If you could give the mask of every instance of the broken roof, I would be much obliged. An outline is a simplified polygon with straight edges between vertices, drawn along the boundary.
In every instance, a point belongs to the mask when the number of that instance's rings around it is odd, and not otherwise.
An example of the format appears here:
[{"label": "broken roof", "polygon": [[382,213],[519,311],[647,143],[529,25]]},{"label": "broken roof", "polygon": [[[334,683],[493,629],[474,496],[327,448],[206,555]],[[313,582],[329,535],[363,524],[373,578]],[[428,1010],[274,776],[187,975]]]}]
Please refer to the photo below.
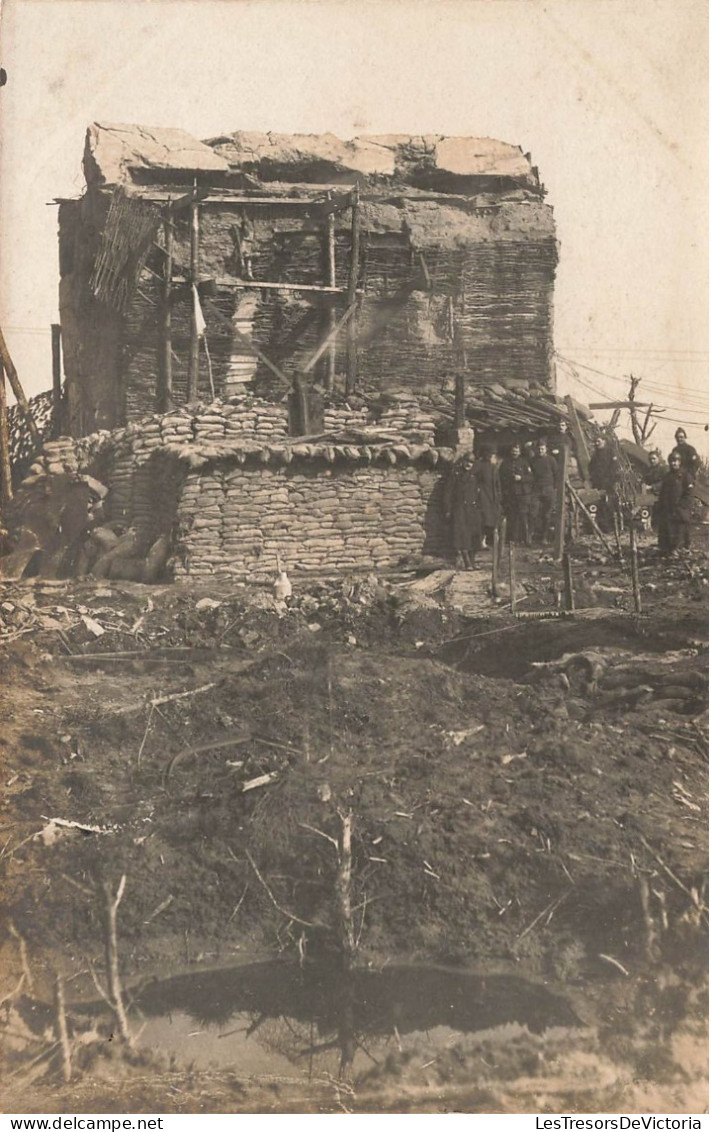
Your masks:
[{"label": "broken roof", "polygon": [[87,130],[84,157],[84,171],[87,182],[111,186],[129,181],[133,170],[148,169],[159,171],[204,172],[229,171],[229,165],[218,153],[183,130],[170,128],[152,128],[129,124],[93,123]]},{"label": "broken roof", "polygon": [[265,181],[348,182],[362,177],[387,178],[406,184],[433,188],[468,179],[488,179],[540,191],[537,171],[520,147],[490,138],[448,137],[441,135],[366,135],[344,141],[333,134],[286,134],[240,131],[200,141],[183,130],[126,124],[92,123],[87,132],[84,162],[87,182],[108,186],[130,181],[137,172],[251,173]]}]

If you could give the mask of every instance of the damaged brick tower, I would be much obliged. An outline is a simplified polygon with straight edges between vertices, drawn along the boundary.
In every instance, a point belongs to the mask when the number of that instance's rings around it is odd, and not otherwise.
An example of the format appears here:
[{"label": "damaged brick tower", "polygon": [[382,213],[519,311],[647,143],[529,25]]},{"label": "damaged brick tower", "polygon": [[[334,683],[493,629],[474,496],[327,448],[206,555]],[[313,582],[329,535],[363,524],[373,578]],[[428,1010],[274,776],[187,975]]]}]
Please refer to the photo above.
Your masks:
[{"label": "damaged brick tower", "polygon": [[87,187],[81,199],[59,201],[60,308],[70,431],[75,436],[123,425],[156,410],[251,390],[263,398],[283,400],[289,388],[316,385],[333,404],[347,396],[373,401],[404,391],[433,406],[452,396],[456,384],[553,391],[553,293],[557,251],[553,216],[535,167],[520,148],[490,139],[393,136],[361,137],[345,142],[333,136],[236,133],[201,142],[180,130],[93,124],[87,132],[84,165]]}]

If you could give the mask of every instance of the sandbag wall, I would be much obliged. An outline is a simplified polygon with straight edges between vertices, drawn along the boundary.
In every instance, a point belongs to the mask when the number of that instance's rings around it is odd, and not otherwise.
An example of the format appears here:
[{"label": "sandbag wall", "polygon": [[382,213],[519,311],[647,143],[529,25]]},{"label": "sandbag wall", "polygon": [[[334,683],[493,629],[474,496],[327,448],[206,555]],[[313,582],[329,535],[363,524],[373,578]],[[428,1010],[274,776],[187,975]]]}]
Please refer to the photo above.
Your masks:
[{"label": "sandbag wall", "polygon": [[225,572],[246,581],[263,581],[274,577],[278,559],[291,571],[384,569],[411,555],[446,554],[448,544],[440,497],[442,477],[450,454],[438,461],[440,470],[431,465],[438,452],[430,449],[426,460],[401,463],[389,461],[367,464],[354,460],[336,460],[332,465],[324,458],[295,458],[286,466],[264,466],[251,460],[243,464],[227,461],[187,473],[177,511],[173,563],[175,577],[197,578]]}]

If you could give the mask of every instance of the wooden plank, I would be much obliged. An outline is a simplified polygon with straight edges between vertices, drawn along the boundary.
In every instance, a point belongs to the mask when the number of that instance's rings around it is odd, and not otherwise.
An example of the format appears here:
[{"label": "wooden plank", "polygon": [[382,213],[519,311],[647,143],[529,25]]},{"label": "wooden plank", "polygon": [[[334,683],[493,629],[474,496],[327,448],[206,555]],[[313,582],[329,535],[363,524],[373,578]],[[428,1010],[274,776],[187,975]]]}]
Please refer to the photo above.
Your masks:
[{"label": "wooden plank", "polygon": [[569,395],[564,399],[569,412],[569,418],[571,431],[575,445],[575,453],[581,477],[585,485],[589,485],[589,468],[590,458],[586,440],[575,405],[571,396]]},{"label": "wooden plank", "polygon": [[[348,306],[351,307],[357,299],[360,253],[360,213],[359,190],[357,184],[352,193],[351,208],[351,252],[348,291]],[[352,393],[355,389],[357,378],[358,359],[356,322],[353,317],[348,324],[346,395]]]},{"label": "wooden plank", "polygon": [[8,419],[4,364],[0,361],[0,500],[4,506],[13,498],[10,453],[9,424]]},{"label": "wooden plank", "polygon": [[52,323],[51,328],[52,368],[52,407],[53,411],[52,434],[54,440],[62,434],[62,402],[61,325]]},{"label": "wooden plank", "polygon": [[[191,326],[190,349],[188,364],[187,389],[187,402],[190,403],[197,400],[199,380],[199,342],[194,294],[191,294]],[[195,194],[190,205],[190,281],[193,286],[197,287],[199,275],[199,203]]]},{"label": "wooden plank", "polygon": [[26,418],[31,436],[37,445],[41,445],[41,439],[28,402],[15,367],[6,344],[2,330],[0,328],[0,357],[13,393]]}]

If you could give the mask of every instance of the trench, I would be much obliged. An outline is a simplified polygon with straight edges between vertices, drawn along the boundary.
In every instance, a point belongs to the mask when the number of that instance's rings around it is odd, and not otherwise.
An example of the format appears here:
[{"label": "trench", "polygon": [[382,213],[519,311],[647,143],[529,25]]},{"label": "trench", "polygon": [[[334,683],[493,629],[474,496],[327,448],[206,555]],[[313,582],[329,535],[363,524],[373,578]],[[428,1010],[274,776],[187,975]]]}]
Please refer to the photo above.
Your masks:
[{"label": "trench", "polygon": [[500,623],[477,621],[470,634],[463,632],[455,639],[445,642],[435,650],[438,657],[445,663],[468,673],[525,682],[532,676],[532,663],[557,660],[565,654],[588,649],[612,649],[662,654],[668,651],[686,648],[691,641],[708,640],[707,629],[698,618],[683,618],[650,624],[632,617],[611,617],[593,621],[554,619],[519,624],[515,622],[501,630]]},{"label": "trench", "polygon": [[488,975],[442,967],[401,964],[379,970],[358,968],[346,973],[335,963],[313,962],[301,967],[296,963],[276,959],[224,969],[185,974],[151,982],[135,995],[133,1011],[139,1046],[200,1068],[231,1068],[245,1075],[295,1074],[307,1078],[321,1073],[360,1075],[394,1054],[416,1048],[434,1058],[469,1034],[506,1028],[506,1032],[540,1034],[554,1027],[578,1027],[582,1024],[570,1002],[542,985],[515,975]]}]

